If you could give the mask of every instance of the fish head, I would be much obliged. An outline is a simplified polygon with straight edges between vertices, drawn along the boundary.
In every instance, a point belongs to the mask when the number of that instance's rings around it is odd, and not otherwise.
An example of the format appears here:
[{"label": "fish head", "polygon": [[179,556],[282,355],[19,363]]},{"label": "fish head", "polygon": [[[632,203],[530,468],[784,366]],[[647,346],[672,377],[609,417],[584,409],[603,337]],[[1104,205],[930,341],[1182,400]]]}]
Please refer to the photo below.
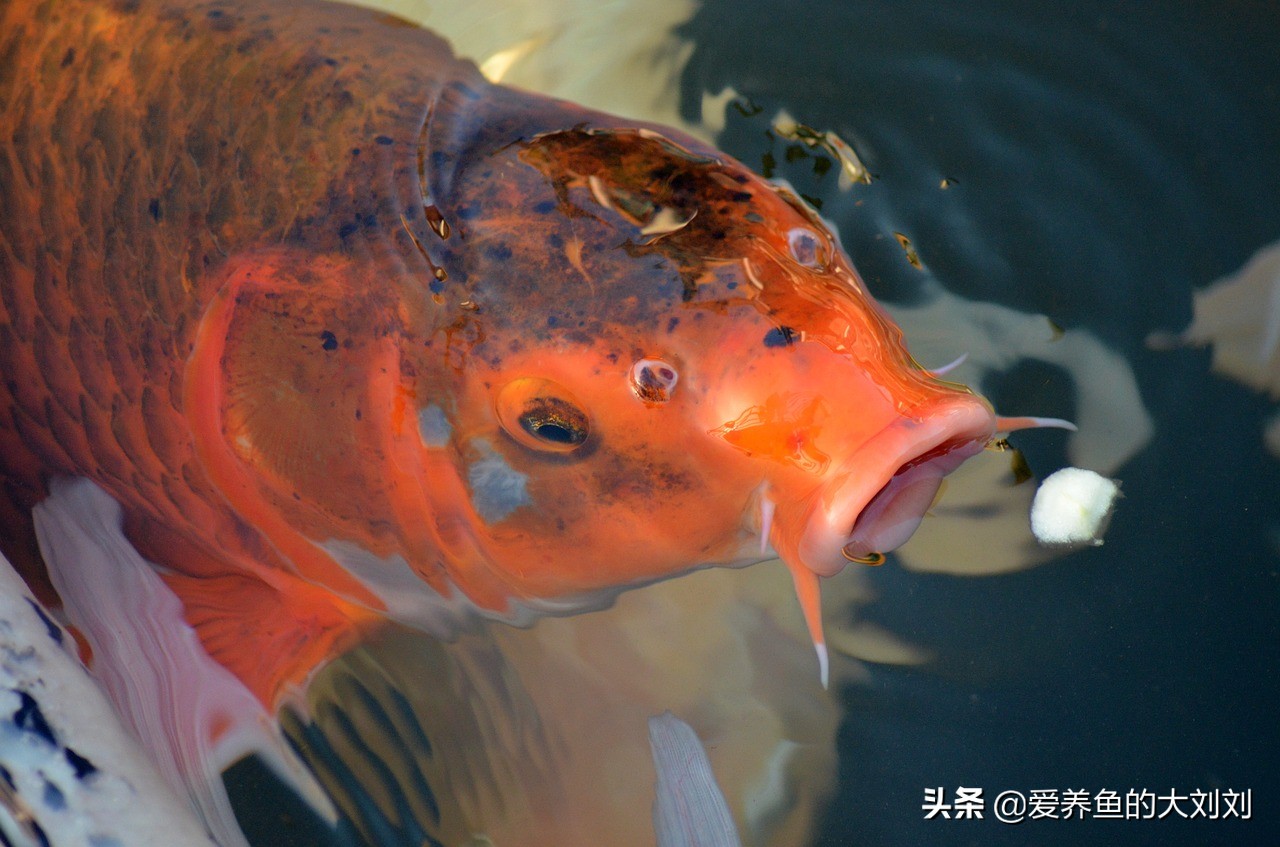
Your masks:
[{"label": "fish head", "polygon": [[455,170],[441,212],[455,223],[444,252],[449,276],[438,297],[464,304],[437,340],[455,360],[450,383],[425,393],[452,398],[449,407],[430,413],[446,421],[474,520],[473,538],[493,572],[515,597],[538,598],[582,596],[663,578],[692,568],[758,562],[770,546],[806,584],[906,542],[935,497],[944,475],[988,444],[997,425],[990,405],[966,388],[937,379],[910,358],[899,329],[873,300],[831,232],[794,194],[691,139],[655,129],[582,125],[526,136]]}]

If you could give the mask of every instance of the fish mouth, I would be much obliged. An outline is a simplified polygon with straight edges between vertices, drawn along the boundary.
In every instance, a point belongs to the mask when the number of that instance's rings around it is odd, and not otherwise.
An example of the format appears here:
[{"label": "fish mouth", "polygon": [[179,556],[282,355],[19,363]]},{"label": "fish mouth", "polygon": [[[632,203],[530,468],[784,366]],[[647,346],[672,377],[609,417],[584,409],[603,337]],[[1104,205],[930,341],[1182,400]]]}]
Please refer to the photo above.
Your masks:
[{"label": "fish mouth", "polygon": [[904,544],[912,536],[937,496],[944,477],[974,455],[982,451],[995,433],[995,418],[984,402],[967,399],[918,418],[903,418],[886,428],[855,453],[836,476],[838,483],[816,502],[796,551],[803,566],[819,576],[833,576],[854,560],[874,563],[878,556]]}]

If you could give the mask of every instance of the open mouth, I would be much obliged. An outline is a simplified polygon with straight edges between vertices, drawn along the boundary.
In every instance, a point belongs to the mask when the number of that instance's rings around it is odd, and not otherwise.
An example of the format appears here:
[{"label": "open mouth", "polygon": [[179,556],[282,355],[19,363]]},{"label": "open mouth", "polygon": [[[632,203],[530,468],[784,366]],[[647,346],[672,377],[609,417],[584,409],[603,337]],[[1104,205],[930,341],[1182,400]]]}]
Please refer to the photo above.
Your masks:
[{"label": "open mouth", "polygon": [[869,501],[856,518],[846,544],[842,548],[842,554],[847,560],[872,564],[880,561],[880,555],[901,546],[912,536],[935,501],[945,476],[982,448],[981,444],[968,442],[963,444],[949,443],[933,449],[901,466]]},{"label": "open mouth", "polygon": [[798,551],[802,564],[822,577],[832,575],[852,561],[874,564],[882,560],[881,555],[903,545],[914,533],[937,496],[944,477],[982,449],[993,434],[993,421],[989,412],[977,404],[964,404],[928,421],[894,427],[858,452],[834,489],[818,503],[810,517]]}]

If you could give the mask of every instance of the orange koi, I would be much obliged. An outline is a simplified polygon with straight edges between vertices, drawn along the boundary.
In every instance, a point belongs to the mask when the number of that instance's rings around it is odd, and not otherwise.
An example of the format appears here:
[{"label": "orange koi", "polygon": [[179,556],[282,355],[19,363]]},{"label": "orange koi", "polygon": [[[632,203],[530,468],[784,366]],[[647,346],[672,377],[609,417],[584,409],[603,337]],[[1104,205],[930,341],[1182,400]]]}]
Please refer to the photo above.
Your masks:
[{"label": "orange koi", "polygon": [[460,614],[515,621],[603,606],[620,590],[706,566],[742,566],[779,554],[790,570],[821,657],[818,579],[897,547],[912,534],[945,475],[990,442],[999,424],[985,400],[920,368],[823,223],[791,193],[691,137],[490,83],[432,34],[383,15],[339,5],[258,0],[12,0],[0,6],[0,461],[3,550],[46,595],[29,515],[56,477],[89,478],[120,505],[125,535],[177,595],[206,650],[269,708],[317,667],[387,619],[443,633]]}]

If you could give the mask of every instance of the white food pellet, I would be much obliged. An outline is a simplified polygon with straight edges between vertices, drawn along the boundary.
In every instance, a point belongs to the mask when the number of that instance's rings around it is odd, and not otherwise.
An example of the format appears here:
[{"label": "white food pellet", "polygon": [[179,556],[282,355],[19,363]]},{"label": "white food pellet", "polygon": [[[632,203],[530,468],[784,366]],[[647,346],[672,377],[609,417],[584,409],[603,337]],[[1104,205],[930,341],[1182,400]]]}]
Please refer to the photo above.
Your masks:
[{"label": "white food pellet", "polygon": [[1089,470],[1069,466],[1053,473],[1042,482],[1034,497],[1030,515],[1031,528],[1038,541],[1045,545],[1100,545],[1112,512],[1114,502],[1119,493],[1119,483]]}]

